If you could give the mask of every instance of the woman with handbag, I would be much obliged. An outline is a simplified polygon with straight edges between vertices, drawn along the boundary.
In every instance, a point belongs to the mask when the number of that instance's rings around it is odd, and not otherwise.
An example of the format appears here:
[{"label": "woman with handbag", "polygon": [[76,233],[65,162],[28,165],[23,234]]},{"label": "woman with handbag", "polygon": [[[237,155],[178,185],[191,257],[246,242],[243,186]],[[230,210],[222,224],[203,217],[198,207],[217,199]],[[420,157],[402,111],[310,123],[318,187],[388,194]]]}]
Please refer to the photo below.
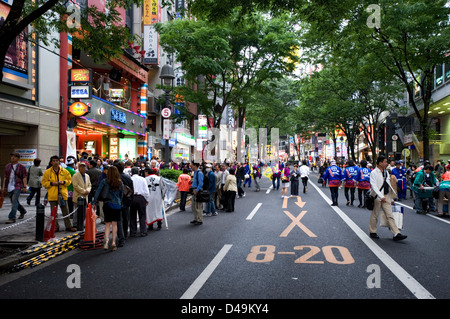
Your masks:
[{"label": "woman with handbag", "polygon": [[120,220],[123,194],[123,184],[118,170],[116,166],[111,166],[108,170],[106,178],[101,181],[96,191],[91,205],[96,209],[97,200],[103,201],[103,208],[105,225],[104,244],[104,248],[106,251],[109,247],[109,235],[111,227],[112,229],[112,242],[111,247],[113,251],[117,250],[116,242],[117,234],[117,222]]}]

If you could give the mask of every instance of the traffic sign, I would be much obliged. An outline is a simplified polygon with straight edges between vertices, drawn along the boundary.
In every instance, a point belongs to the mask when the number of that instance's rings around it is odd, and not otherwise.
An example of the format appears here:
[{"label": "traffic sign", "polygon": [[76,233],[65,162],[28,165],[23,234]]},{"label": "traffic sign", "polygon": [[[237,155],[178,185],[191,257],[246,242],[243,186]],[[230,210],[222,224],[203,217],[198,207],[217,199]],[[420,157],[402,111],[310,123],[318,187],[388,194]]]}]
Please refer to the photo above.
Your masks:
[{"label": "traffic sign", "polygon": [[168,118],[170,117],[172,112],[171,112],[170,108],[166,108],[168,107],[164,108],[161,111],[161,116],[164,118]]}]

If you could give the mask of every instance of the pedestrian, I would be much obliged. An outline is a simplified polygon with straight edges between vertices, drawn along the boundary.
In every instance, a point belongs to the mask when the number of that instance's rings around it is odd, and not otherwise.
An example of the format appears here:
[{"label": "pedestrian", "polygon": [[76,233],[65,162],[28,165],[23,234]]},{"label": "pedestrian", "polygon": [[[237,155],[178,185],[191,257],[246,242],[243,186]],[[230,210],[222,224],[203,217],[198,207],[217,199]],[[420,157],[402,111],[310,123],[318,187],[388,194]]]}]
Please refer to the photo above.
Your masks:
[{"label": "pedestrian", "polygon": [[188,175],[189,171],[187,168],[183,168],[183,172],[178,178],[177,186],[179,190],[180,194],[180,211],[185,211],[185,207],[188,194],[189,194],[190,188],[192,184],[191,177]]},{"label": "pedestrian", "polygon": [[[356,178],[358,170],[358,167],[354,164],[353,160],[348,160],[347,162],[347,166],[344,170],[343,173],[344,189],[344,193],[347,200],[346,206],[350,205],[353,206],[353,203],[355,199],[356,182]],[[349,194],[349,190],[350,192],[350,197]]]},{"label": "pedestrian", "polygon": [[199,191],[203,189],[203,182],[204,176],[199,168],[199,164],[196,162],[192,162],[190,165],[192,170],[194,174],[193,176],[192,183],[193,192],[191,208],[194,216],[194,220],[189,223],[196,225],[203,225],[203,203],[197,200],[197,195]]},{"label": "pedestrian", "polygon": [[209,182],[208,187],[209,196],[209,200],[206,204],[205,210],[204,212],[205,216],[214,216],[218,215],[214,202],[214,194],[216,190],[216,177],[213,171],[212,170],[212,164],[208,163],[207,162],[205,170],[205,174],[206,178],[208,178]]},{"label": "pedestrian", "polygon": [[331,160],[330,165],[325,171],[322,177],[324,181],[324,182],[328,181],[328,185],[330,189],[332,202],[331,206],[338,206],[338,191],[341,184],[342,176],[342,170],[336,164],[336,160]]},{"label": "pedestrian", "polygon": [[[275,191],[275,186],[278,191],[280,186],[281,173],[280,164],[275,164],[272,168],[272,186]],[[275,184],[276,181],[276,186]]]},{"label": "pedestrian", "polygon": [[124,173],[124,164],[119,160],[114,160],[113,165],[117,167],[119,173],[123,184],[124,190],[123,199],[122,197],[121,217],[117,224],[118,230],[118,247],[123,247],[125,243],[126,239],[128,235],[129,222],[130,218],[130,207],[132,203],[133,199],[133,195],[134,191],[133,182],[129,174]]},{"label": "pedestrian", "polygon": [[288,166],[286,165],[281,171],[281,176],[282,188],[281,197],[284,198],[288,198],[287,193],[287,191],[289,187],[289,181],[290,171]]},{"label": "pedestrian", "polygon": [[396,194],[390,182],[390,175],[387,169],[388,163],[387,158],[383,155],[378,156],[376,163],[377,167],[370,173],[371,195],[375,197],[376,196],[374,203],[374,207],[371,214],[369,224],[369,233],[371,238],[379,239],[379,237],[376,232],[377,231],[378,219],[380,208],[384,213],[390,229],[394,236],[393,239],[396,241],[406,239],[406,235],[401,234],[395,222],[392,212],[392,206],[394,203],[393,196]]},{"label": "pedestrian", "polygon": [[251,176],[253,176],[253,178],[255,185],[255,192],[259,192],[260,190],[260,186],[258,180],[259,179],[261,179],[261,175],[260,166],[257,162],[256,164],[252,165],[252,172]]},{"label": "pedestrian", "polygon": [[41,160],[37,158],[33,160],[33,164],[34,165],[29,168],[27,176],[28,180],[28,185],[30,189],[31,190],[29,195],[26,200],[28,205],[30,205],[34,195],[36,195],[35,204],[36,207],[40,203],[41,189],[42,186],[41,181],[43,174],[43,172],[40,166]]},{"label": "pedestrian", "polygon": [[447,216],[448,217],[450,212],[449,211],[448,200],[447,203],[447,214],[444,213],[444,199],[450,200],[450,164],[449,164],[445,167],[446,171],[441,175],[441,181],[439,185],[439,189],[438,210],[438,216],[443,217],[443,216]]},{"label": "pedestrian", "polygon": [[425,187],[437,187],[438,183],[433,171],[433,167],[427,163],[424,168],[417,173],[414,180],[412,187],[414,194],[415,199],[414,204],[416,211],[416,213],[421,214],[426,213],[423,208],[423,201],[426,197],[429,207],[432,212],[436,212],[436,208],[433,201],[432,192],[425,190]]},{"label": "pedestrian", "polygon": [[[78,199],[82,196],[85,206],[87,203],[87,198],[91,190],[92,185],[91,184],[89,175],[86,174],[87,166],[83,161],[78,164],[78,172],[75,173],[72,178],[73,193],[73,197],[74,207],[78,208]],[[78,221],[77,217],[80,212],[77,210],[74,214],[73,218],[73,222],[74,226],[77,225],[77,221]]]},{"label": "pedestrian", "polygon": [[[76,172],[74,167],[75,167],[76,162],[74,158],[72,157],[71,157],[67,159],[65,168],[70,174],[72,178]],[[74,210],[73,197],[73,187],[72,183],[67,187],[68,193],[68,206],[69,212],[72,212]]]},{"label": "pedestrian", "polygon": [[[55,155],[50,158],[51,167],[46,170],[43,175],[42,181],[42,185],[47,189],[48,199],[52,211],[54,207],[60,206],[63,217],[66,230],[67,231],[75,232],[77,230],[72,226],[69,216],[68,218],[69,213],[67,204],[68,196],[67,186],[71,184],[72,180],[70,173],[60,165],[60,161],[58,156]],[[59,225],[56,220],[55,227],[55,231],[59,231]]]},{"label": "pedestrian", "polygon": [[299,194],[299,181],[301,174],[301,173],[298,167],[298,164],[294,164],[293,168],[294,168],[291,172],[290,176],[291,188],[291,196],[298,196]]},{"label": "pedestrian", "polygon": [[370,177],[371,171],[367,166],[367,161],[363,159],[360,163],[361,167],[359,168],[357,172],[356,179],[358,190],[359,208],[365,208],[365,202],[364,202],[366,194],[370,188]]},{"label": "pedestrian", "polygon": [[112,236],[111,247],[112,251],[118,250],[116,242],[117,238],[117,224],[120,219],[123,194],[123,184],[118,169],[114,166],[110,166],[107,171],[107,178],[102,180],[98,187],[93,199],[92,204],[95,211],[97,200],[104,189],[107,188],[107,200],[103,200],[104,219],[105,223],[104,238],[104,248],[105,250],[109,249],[109,235],[111,230]]},{"label": "pedestrian", "polygon": [[244,166],[240,163],[237,163],[237,167],[235,171],[236,172],[235,174],[237,183],[238,193],[237,192],[238,198],[240,198],[245,197],[245,193],[242,187],[242,183],[245,179],[245,170]]},{"label": "pedestrian", "polygon": [[224,186],[224,190],[226,194],[227,206],[227,212],[234,212],[235,201],[236,197],[237,189],[237,183],[235,173],[235,169],[231,168],[230,167],[229,173],[226,179],[226,181]]},{"label": "pedestrian", "polygon": [[161,230],[163,217],[164,207],[164,198],[167,190],[163,179],[156,168],[150,169],[152,168],[147,167],[144,172],[145,174],[145,179],[147,183],[149,192],[150,198],[149,202],[146,208],[146,222],[148,230],[153,230],[153,224],[157,222],[157,230]]},{"label": "pedestrian", "polygon": [[406,199],[407,185],[406,172],[406,168],[402,167],[402,163],[401,161],[397,161],[395,162],[395,166],[396,167],[391,170],[391,174],[395,176],[397,179],[397,184],[398,194],[397,192],[398,197],[398,201],[401,201],[402,199]]},{"label": "pedestrian", "polygon": [[300,177],[302,181],[303,189],[303,193],[306,193],[307,191],[307,185],[309,177],[310,171],[310,169],[308,165],[307,164],[306,160],[303,160],[299,170],[300,172]]},{"label": "pedestrian", "polygon": [[248,187],[251,188],[252,178],[252,171],[251,164],[247,162],[246,162],[244,166],[245,175],[244,176],[245,179],[243,187],[245,188],[245,187],[248,182]]},{"label": "pedestrian", "polygon": [[146,181],[144,177],[139,176],[139,167],[131,167],[131,179],[133,183],[133,198],[132,203],[130,209],[130,236],[134,238],[137,234],[137,221],[139,217],[139,227],[141,237],[147,236],[146,215],[146,207],[150,200],[150,196],[148,186]]},{"label": "pedestrian", "polygon": [[97,166],[97,162],[93,160],[90,160],[88,165],[88,169],[86,173],[90,176],[90,180],[92,185],[91,191],[88,197],[88,202],[91,203],[94,195],[98,187],[99,183],[99,178],[102,173],[102,169],[101,171]]},{"label": "pedestrian", "polygon": [[15,223],[17,210],[19,210],[20,214],[18,219],[23,219],[25,214],[27,213],[26,209],[20,204],[19,200],[21,191],[26,192],[27,190],[27,171],[24,165],[19,163],[20,155],[17,151],[10,154],[10,162],[5,167],[5,173],[2,186],[2,192],[4,195],[7,191],[11,200],[11,210],[8,216],[8,221],[5,223],[8,224]]},{"label": "pedestrian", "polygon": [[220,170],[220,166],[221,165],[217,164],[214,166],[215,170],[214,172],[216,176],[216,186],[215,199],[214,197],[216,210],[222,210],[223,208],[223,206],[220,201],[222,195],[221,184],[221,180],[223,172]]}]

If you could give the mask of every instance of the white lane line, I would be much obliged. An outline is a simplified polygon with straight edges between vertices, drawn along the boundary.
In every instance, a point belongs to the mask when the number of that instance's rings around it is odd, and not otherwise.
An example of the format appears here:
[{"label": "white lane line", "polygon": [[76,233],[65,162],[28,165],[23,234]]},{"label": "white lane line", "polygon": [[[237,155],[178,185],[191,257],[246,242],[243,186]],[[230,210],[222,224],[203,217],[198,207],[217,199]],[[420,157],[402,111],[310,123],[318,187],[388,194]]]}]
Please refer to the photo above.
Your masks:
[{"label": "white lane line", "polygon": [[[433,295],[429,292],[405,270],[382,249],[363,231],[337,206],[331,206],[334,210],[365,244],[386,266],[412,293],[417,299],[435,299]],[[325,200],[329,204],[333,203],[322,191],[319,187],[312,183],[311,184]]]},{"label": "white lane line", "polygon": [[271,190],[273,187],[273,186],[272,184],[269,188],[268,190],[267,188],[266,194],[269,194]]},{"label": "white lane line", "polygon": [[[450,224],[450,221],[446,220],[443,219],[437,216],[429,214],[425,214],[425,215],[440,221],[445,223]],[[404,203],[394,202],[397,204],[412,210],[414,211],[414,208],[410,206],[403,204]]]},{"label": "white lane line", "polygon": [[217,267],[233,245],[224,245],[219,252],[210,263],[191,285],[186,291],[179,299],[193,299],[198,292],[202,287]]},{"label": "white lane line", "polygon": [[246,220],[251,220],[256,213],[262,205],[262,203],[258,203],[254,209],[252,211],[247,217]]}]

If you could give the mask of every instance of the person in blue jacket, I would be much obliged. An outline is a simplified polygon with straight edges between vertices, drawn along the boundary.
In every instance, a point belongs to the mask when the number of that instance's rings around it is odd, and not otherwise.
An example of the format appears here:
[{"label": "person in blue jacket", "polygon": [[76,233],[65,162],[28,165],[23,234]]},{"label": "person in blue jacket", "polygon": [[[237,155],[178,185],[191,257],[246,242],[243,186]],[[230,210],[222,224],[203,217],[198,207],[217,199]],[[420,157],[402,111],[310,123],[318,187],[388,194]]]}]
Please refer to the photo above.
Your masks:
[{"label": "person in blue jacket", "polygon": [[249,178],[245,179],[243,187],[245,187],[247,183],[249,188],[251,187],[252,177],[252,173],[253,173],[250,168],[250,164],[247,162],[244,167],[245,172],[246,173],[244,174],[249,176]]},{"label": "person in blue jacket", "polygon": [[328,180],[328,185],[330,189],[331,194],[332,204],[331,206],[338,206],[338,194],[339,186],[341,185],[342,175],[342,171],[336,164],[336,160],[331,160],[330,165],[325,171],[322,177],[324,181]]},{"label": "person in blue jacket", "polygon": [[398,201],[401,201],[402,198],[406,200],[407,184],[406,174],[406,170],[403,166],[402,168],[402,162],[398,160],[395,164],[395,168],[391,169],[391,174],[395,175],[398,181],[397,183],[398,193]]},{"label": "person in blue jacket", "polygon": [[360,163],[361,167],[358,169],[356,178],[358,190],[358,197],[360,204],[357,206],[360,208],[365,208],[364,201],[365,196],[367,192],[371,187],[370,182],[370,178],[371,170],[367,167],[367,163],[368,164],[366,160],[362,160]]},{"label": "person in blue jacket", "polygon": [[[344,191],[345,196],[347,200],[346,206],[350,205],[353,206],[353,203],[355,199],[356,181],[356,177],[358,169],[358,167],[354,164],[353,160],[348,160],[347,164],[348,166],[344,169],[343,173]],[[349,190],[350,192],[350,198],[349,195]]]}]

